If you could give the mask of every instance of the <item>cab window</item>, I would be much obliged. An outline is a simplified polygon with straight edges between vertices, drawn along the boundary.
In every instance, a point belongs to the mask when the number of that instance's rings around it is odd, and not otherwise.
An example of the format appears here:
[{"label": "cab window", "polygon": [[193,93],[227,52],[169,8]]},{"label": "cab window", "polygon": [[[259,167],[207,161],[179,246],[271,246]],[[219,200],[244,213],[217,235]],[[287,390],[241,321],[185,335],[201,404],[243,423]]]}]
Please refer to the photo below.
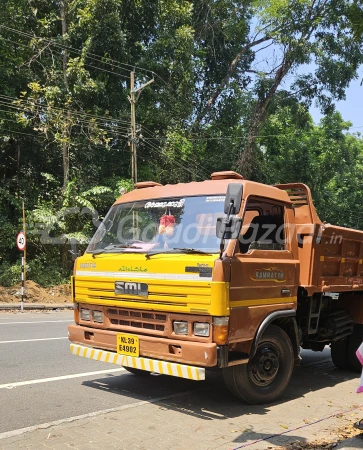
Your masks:
[{"label": "cab window", "polygon": [[241,253],[247,253],[255,249],[266,250],[285,250],[284,217],[284,206],[265,201],[249,200],[246,206],[241,232],[239,239],[239,247]]}]

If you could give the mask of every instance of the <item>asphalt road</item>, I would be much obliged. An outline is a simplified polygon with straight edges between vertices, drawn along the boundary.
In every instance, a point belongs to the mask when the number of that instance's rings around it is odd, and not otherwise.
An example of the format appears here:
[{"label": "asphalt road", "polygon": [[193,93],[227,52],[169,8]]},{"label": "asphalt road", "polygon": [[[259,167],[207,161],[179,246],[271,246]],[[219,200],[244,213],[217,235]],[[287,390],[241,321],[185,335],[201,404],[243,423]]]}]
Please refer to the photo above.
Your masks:
[{"label": "asphalt road", "polygon": [[0,433],[66,418],[118,407],[143,400],[150,400],[200,388],[196,382],[170,377],[153,376],[145,378],[135,376],[114,365],[81,358],[70,355],[67,334],[67,325],[73,321],[73,314],[70,310],[46,313],[0,313]]},{"label": "asphalt road", "polygon": [[[145,400],[150,401],[166,396],[177,397],[180,393],[192,391],[188,396],[189,402],[197,402],[218,395],[218,404],[221,408],[235,403],[223,385],[219,372],[207,372],[207,381],[197,382],[164,376],[137,377],[116,366],[77,357],[69,354],[69,342],[67,338],[67,325],[73,321],[71,311],[53,311],[48,313],[0,313],[0,435],[5,432],[82,415],[98,411],[105,411]],[[328,386],[338,389],[339,383],[356,377],[356,375],[340,371],[334,367],[330,359],[330,352],[327,348],[323,353],[304,352],[303,364],[294,374],[283,400],[287,401]]]}]

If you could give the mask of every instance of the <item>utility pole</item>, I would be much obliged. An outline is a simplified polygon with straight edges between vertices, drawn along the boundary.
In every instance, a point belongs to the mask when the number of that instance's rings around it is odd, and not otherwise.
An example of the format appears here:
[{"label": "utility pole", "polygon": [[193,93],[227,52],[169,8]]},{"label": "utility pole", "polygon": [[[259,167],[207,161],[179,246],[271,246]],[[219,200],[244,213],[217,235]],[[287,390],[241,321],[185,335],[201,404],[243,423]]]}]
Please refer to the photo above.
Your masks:
[{"label": "utility pole", "polygon": [[129,101],[131,106],[131,129],[129,143],[131,147],[131,171],[132,185],[134,186],[135,183],[137,183],[137,141],[138,139],[136,135],[136,103],[138,100],[142,90],[147,86],[154,82],[154,77],[146,83],[135,89],[135,73],[133,70],[130,74],[130,96],[128,96]]}]

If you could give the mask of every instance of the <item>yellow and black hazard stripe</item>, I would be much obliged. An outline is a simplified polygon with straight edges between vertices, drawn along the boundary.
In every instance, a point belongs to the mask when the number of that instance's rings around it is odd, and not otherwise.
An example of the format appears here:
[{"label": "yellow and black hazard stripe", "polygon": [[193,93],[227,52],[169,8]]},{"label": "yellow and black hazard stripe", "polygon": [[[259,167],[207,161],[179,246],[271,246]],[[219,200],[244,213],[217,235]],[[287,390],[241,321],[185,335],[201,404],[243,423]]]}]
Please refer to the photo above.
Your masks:
[{"label": "yellow and black hazard stripe", "polygon": [[170,362],[141,357],[135,357],[123,355],[108,351],[98,349],[94,349],[84,346],[74,344],[70,344],[70,353],[77,356],[104,362],[110,363],[121,366],[130,367],[137,369],[183,378],[199,381],[205,379],[205,369],[193,366]]}]

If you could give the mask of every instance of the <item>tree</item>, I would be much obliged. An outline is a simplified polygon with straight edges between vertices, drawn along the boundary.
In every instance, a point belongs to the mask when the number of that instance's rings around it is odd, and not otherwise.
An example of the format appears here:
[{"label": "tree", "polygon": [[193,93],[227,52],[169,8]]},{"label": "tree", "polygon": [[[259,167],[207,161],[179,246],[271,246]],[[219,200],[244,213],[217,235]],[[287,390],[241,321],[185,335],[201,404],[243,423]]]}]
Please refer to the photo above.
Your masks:
[{"label": "tree", "polygon": [[360,136],[346,133],[351,123],[344,121],[339,113],[334,112],[324,117],[318,125],[314,125],[306,107],[297,101],[280,94],[271,105],[270,114],[261,130],[261,136],[257,140],[257,146],[260,152],[261,166],[260,178],[269,184],[296,182],[302,182],[308,185],[312,191],[314,203],[322,220],[343,226],[358,228],[363,228],[363,216],[356,208],[363,199],[362,163],[363,159],[363,141]]},{"label": "tree", "polygon": [[[52,225],[53,234],[62,237],[63,244],[57,247],[43,244],[38,233],[29,240],[28,255],[39,263],[36,272],[42,276],[41,265],[59,275],[57,279],[66,276],[71,266],[69,247],[76,237],[84,246],[94,230],[95,219],[85,211],[97,209],[101,218],[122,187],[129,186],[130,170],[129,134],[130,130],[129,79],[131,69],[136,72],[136,87],[154,77],[155,82],[143,90],[136,107],[139,179],[153,179],[162,183],[207,179],[212,171],[236,168],[252,178],[271,183],[299,178],[311,185],[320,210],[329,214],[333,207],[324,207],[340,201],[333,192],[344,188],[346,177],[360,175],[360,138],[346,136],[347,125],[331,113],[333,98],[341,98],[361,59],[361,36],[354,20],[354,7],[360,11],[360,2],[291,0],[260,1],[243,3],[230,0],[140,0],[3,0],[0,30],[0,173],[1,180],[0,219],[4,233],[0,245],[0,265],[9,260],[9,271],[16,258],[12,245],[21,215],[20,206],[23,199],[35,233],[39,232],[40,223]],[[315,128],[306,108],[315,97],[328,114],[324,125]],[[322,201],[324,190],[314,178],[313,173],[321,173],[332,202]],[[315,61],[312,72],[306,76],[299,68],[311,61]],[[340,128],[341,132],[329,137],[330,127]],[[285,82],[287,75],[296,75],[290,87]],[[269,59],[263,66],[256,63],[260,57]],[[344,156],[352,165],[337,163]],[[355,197],[349,195],[349,203],[358,200],[360,194]],[[359,183],[353,188],[360,193]]]},{"label": "tree", "polygon": [[[246,138],[243,151],[237,161],[237,168],[248,177],[252,175],[256,162],[256,138],[266,117],[272,100],[288,75],[295,75],[295,80],[292,84],[292,89],[299,98],[309,104],[315,99],[325,113],[333,109],[333,100],[343,100],[345,90],[352,78],[357,77],[357,70],[362,61],[362,36],[354,31],[350,19],[353,9],[363,11],[357,1],[352,7],[351,2],[344,0],[276,0],[272,1],[260,0],[251,4],[249,11],[256,24],[251,32],[247,41],[239,41],[239,48],[232,58],[223,78],[208,100],[202,113],[197,117],[197,122],[205,121],[213,105],[218,106],[217,101],[222,93],[229,89],[231,80],[237,79],[254,93],[255,104],[246,120]],[[248,64],[247,72],[255,75],[248,80],[244,74],[239,74],[240,67]],[[299,68],[307,65],[311,67],[309,71],[299,72]],[[260,57],[267,61],[263,66],[257,62]]]}]

